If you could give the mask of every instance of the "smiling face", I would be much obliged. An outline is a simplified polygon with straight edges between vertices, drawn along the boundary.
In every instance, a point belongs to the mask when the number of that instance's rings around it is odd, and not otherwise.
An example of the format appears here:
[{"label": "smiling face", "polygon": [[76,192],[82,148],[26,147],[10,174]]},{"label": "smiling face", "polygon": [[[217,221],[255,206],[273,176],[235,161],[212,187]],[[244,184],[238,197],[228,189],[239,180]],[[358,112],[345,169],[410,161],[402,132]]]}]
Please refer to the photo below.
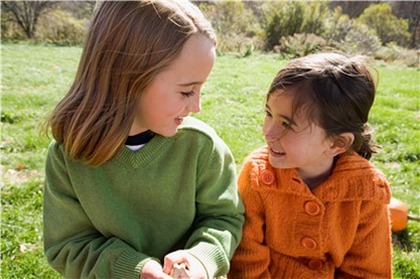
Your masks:
[{"label": "smiling face", "polygon": [[140,98],[133,124],[128,135],[134,135],[149,130],[166,137],[173,136],[176,132],[178,127],[182,122],[184,117],[201,110],[200,99],[200,91],[210,72],[214,64],[215,58],[215,50],[214,43],[205,36],[197,34],[192,36],[184,45],[179,55],[169,67],[157,75],[145,89]]},{"label": "smiling face", "polygon": [[266,115],[263,127],[263,133],[269,148],[269,160],[272,166],[278,168],[296,168],[303,179],[307,178],[310,179],[321,175],[330,170],[333,162],[333,156],[331,156],[331,149],[334,142],[327,138],[324,130],[312,121],[309,122],[302,111],[298,111],[292,118],[292,108],[293,96],[292,92],[286,92],[276,91],[269,95],[266,105]]}]

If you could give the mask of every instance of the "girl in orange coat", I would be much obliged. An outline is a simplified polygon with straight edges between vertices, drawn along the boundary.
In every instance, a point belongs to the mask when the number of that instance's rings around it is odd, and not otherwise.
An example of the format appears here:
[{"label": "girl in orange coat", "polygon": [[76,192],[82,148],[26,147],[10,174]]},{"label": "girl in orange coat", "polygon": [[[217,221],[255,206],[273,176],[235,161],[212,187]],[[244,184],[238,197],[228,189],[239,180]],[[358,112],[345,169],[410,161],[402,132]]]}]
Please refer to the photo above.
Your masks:
[{"label": "girl in orange coat", "polygon": [[358,57],[349,58],[339,54],[329,53],[312,55],[293,60],[277,74],[270,87],[266,101],[266,115],[263,126],[263,132],[267,145],[253,152],[247,159],[242,168],[239,179],[239,187],[246,209],[246,219],[242,241],[231,262],[230,278],[388,278],[392,277],[391,250],[391,236],[387,205],[390,199],[390,187],[384,175],[368,161],[376,147],[371,141],[371,131],[367,124],[369,111],[374,101],[375,85],[371,73]]}]

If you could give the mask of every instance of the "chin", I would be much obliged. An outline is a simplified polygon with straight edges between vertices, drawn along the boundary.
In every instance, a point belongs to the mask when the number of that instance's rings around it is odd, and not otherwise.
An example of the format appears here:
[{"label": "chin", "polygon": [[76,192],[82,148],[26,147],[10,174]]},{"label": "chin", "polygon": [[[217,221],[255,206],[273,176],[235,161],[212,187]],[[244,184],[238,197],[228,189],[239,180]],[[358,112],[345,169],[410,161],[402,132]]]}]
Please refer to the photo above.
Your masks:
[{"label": "chin", "polygon": [[283,163],[279,162],[280,161],[276,158],[272,158],[270,155],[269,157],[269,161],[272,167],[277,168],[285,168],[285,165]]},{"label": "chin", "polygon": [[177,129],[170,131],[157,131],[156,133],[164,137],[171,137],[173,136],[177,133]]}]

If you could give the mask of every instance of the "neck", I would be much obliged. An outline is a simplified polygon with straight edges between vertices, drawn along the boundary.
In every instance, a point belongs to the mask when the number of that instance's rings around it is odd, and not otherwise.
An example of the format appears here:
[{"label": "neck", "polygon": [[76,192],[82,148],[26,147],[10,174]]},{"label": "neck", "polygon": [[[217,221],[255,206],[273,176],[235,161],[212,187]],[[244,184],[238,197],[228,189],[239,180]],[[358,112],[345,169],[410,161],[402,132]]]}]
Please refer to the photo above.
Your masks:
[{"label": "neck", "polygon": [[328,172],[317,177],[307,179],[303,179],[306,184],[307,184],[310,189],[313,189],[319,185],[323,182],[330,176],[331,172],[330,170],[329,172]]},{"label": "neck", "polygon": [[324,164],[321,168],[317,168],[317,170],[315,171],[303,171],[302,169],[298,169],[299,174],[303,180],[308,186],[308,187],[312,189],[316,187],[326,180],[331,174],[332,171],[334,167],[335,161],[332,157],[332,160],[326,164]]}]

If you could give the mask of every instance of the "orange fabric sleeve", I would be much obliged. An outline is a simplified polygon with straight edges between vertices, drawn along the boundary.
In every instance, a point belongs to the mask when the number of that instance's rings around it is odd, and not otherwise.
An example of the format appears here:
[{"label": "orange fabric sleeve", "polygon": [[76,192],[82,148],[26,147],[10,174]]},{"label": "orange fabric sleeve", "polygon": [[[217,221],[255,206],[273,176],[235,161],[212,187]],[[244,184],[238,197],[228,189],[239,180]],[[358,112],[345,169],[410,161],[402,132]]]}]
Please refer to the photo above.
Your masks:
[{"label": "orange fabric sleeve", "polygon": [[360,221],[352,247],[347,253],[342,264],[338,268],[336,272],[336,278],[352,278],[356,277],[373,278],[392,278],[392,257],[390,233],[390,225],[388,217],[388,209],[386,204],[380,204],[370,201],[361,202]]},{"label": "orange fabric sleeve", "polygon": [[247,162],[243,167],[239,175],[238,187],[245,206],[245,221],[242,240],[231,261],[231,268],[227,278],[233,278],[244,279],[263,278],[270,279],[269,269],[270,259],[270,252],[265,243],[265,213],[264,206],[259,193],[256,189],[251,178],[252,174],[252,163]]}]

